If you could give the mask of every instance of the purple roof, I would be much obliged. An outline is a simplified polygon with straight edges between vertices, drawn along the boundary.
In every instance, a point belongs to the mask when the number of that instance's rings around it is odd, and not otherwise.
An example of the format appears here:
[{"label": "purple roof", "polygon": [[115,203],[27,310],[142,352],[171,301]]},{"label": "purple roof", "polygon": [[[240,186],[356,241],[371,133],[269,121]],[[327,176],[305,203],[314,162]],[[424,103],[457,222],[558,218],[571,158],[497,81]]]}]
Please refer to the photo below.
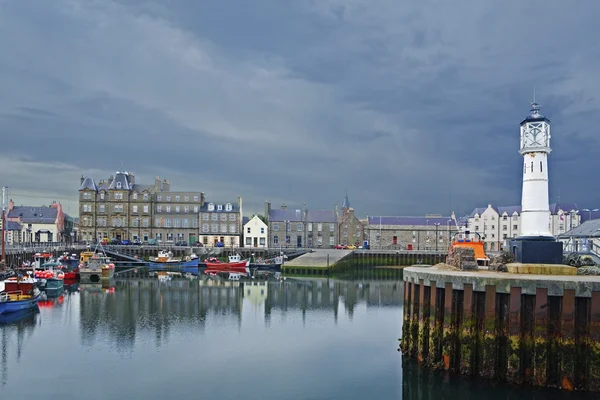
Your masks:
[{"label": "purple roof", "polygon": [[22,229],[22,225],[15,221],[6,221],[6,230],[11,231],[21,231]]},{"label": "purple roof", "polygon": [[337,219],[334,210],[308,210],[307,215],[306,222],[326,222],[333,223],[337,222]]},{"label": "purple roof", "polygon": [[[558,211],[561,210],[566,213],[570,212],[572,210],[578,210],[577,204],[573,203],[554,203],[549,205],[550,212],[554,215],[558,214]],[[521,206],[500,206],[498,207],[492,207],[499,215],[503,215],[505,212],[509,215],[513,215],[515,212],[520,215],[521,211]],[[474,217],[475,213],[481,215],[487,208],[476,208],[471,212],[470,217]]]},{"label": "purple roof", "polygon": [[58,212],[56,208],[44,206],[40,207],[22,206],[15,206],[8,214],[8,218],[19,218],[22,223],[28,223],[53,224],[56,222],[57,214]]},{"label": "purple roof", "polygon": [[372,217],[368,217],[368,225],[390,225],[413,226],[422,226],[438,224],[446,226],[449,220],[451,225],[453,222],[449,216],[443,217],[420,217],[400,216],[396,217],[384,216],[374,216]]},{"label": "purple roof", "polygon": [[520,215],[521,211],[521,206],[503,206],[497,208],[497,211],[499,215],[503,215],[505,213],[510,216],[512,216],[515,212]]}]

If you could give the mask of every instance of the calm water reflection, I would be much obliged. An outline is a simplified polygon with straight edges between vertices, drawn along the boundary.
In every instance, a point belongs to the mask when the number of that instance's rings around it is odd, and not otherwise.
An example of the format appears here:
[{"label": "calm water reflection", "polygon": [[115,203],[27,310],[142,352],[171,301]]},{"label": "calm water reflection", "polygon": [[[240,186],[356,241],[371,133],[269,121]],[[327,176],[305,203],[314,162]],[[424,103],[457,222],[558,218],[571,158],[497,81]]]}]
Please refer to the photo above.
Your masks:
[{"label": "calm water reflection", "polygon": [[403,373],[401,355],[397,351],[402,319],[402,284],[397,281],[342,281],[321,279],[257,284],[230,283],[203,285],[197,280],[177,280],[161,283],[155,280],[121,280],[108,287],[86,285],[60,298],[41,303],[39,312],[22,316],[20,320],[0,327],[1,354],[0,375],[0,392],[3,398],[82,399],[163,399],[187,396],[210,399],[411,399],[469,398],[468,392],[478,391],[478,397],[490,390],[499,398],[532,398],[532,391],[515,392],[510,389],[481,386],[462,380],[449,380],[441,375],[425,373],[411,364],[405,364]]}]

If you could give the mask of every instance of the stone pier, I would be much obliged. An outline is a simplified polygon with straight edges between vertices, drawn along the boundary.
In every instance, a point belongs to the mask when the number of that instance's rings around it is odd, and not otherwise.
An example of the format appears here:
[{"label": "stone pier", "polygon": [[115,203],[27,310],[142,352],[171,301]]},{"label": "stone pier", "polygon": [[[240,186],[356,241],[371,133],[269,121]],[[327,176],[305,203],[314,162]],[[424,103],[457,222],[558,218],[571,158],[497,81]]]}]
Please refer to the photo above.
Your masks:
[{"label": "stone pier", "polygon": [[481,271],[451,271],[428,267],[409,267],[404,270],[404,311],[401,348],[405,356],[417,359],[426,368],[447,370],[463,374],[515,384],[525,384],[571,390],[600,391],[600,277],[585,276],[532,275]]}]

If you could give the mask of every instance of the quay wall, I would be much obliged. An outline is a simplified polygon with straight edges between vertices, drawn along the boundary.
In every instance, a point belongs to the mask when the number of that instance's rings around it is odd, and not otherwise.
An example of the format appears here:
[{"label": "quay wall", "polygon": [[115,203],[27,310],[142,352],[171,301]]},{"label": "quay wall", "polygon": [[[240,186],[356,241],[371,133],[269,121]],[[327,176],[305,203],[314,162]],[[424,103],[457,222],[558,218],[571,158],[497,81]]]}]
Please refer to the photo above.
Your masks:
[{"label": "quay wall", "polygon": [[406,357],[416,359],[423,367],[444,370],[518,385],[522,384],[571,390],[600,391],[600,278],[587,276],[521,275],[483,271],[472,272],[439,270],[433,267],[410,267],[404,269],[404,314],[400,349]]}]

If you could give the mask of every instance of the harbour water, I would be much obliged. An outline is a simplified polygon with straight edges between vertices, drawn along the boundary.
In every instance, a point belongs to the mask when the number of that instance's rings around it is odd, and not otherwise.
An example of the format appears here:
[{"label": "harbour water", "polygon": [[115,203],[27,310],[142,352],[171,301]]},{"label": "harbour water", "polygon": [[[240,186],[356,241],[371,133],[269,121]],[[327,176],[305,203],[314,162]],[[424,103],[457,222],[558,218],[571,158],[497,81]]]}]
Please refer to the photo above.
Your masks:
[{"label": "harbour water", "polygon": [[104,285],[81,285],[58,299],[41,302],[39,312],[23,316],[21,320],[0,325],[0,394],[6,399],[156,399],[179,398],[228,399],[462,399],[503,399],[594,398],[579,394],[508,387],[425,371],[409,361],[403,364],[398,348],[402,319],[402,280],[376,280],[290,279],[284,282],[246,284],[239,282],[206,282],[183,279],[160,282],[155,279],[123,279]]}]

